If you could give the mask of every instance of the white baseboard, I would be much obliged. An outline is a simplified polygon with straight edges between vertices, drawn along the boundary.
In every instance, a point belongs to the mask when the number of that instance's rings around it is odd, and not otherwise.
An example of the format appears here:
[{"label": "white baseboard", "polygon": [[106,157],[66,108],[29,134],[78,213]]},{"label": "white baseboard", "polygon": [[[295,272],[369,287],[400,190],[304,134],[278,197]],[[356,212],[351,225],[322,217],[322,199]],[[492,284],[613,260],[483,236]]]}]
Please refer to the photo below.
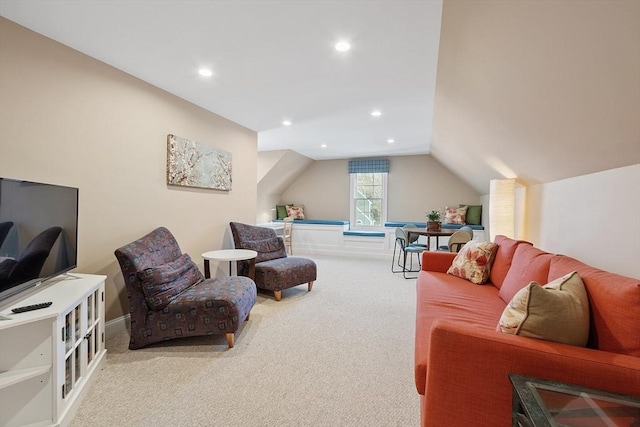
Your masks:
[{"label": "white baseboard", "polygon": [[120,317],[106,322],[105,325],[105,333],[106,337],[110,337],[117,333],[125,330],[130,332],[130,314],[125,315]]}]

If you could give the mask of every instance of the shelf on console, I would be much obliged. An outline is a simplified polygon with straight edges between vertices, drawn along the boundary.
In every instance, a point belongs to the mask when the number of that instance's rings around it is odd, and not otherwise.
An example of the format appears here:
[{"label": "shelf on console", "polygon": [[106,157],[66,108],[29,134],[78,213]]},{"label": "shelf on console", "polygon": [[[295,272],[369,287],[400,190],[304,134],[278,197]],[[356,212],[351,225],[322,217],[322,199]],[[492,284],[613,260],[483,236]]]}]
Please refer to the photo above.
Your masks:
[{"label": "shelf on console", "polygon": [[40,375],[47,373],[52,369],[52,365],[45,365],[31,368],[20,369],[11,371],[1,372],[0,375],[0,389],[2,389]]}]

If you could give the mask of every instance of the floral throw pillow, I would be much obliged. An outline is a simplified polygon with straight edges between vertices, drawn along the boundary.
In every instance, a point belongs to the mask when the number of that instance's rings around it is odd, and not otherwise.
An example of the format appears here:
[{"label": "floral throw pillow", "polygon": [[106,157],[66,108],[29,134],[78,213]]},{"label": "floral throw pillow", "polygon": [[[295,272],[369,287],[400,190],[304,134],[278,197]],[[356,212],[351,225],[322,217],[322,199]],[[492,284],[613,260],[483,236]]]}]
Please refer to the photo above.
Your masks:
[{"label": "floral throw pillow", "polygon": [[470,281],[475,284],[483,284],[487,282],[493,261],[498,248],[498,244],[491,242],[481,242],[469,241],[458,253],[454,259],[447,273]]},{"label": "floral throw pillow", "polygon": [[445,208],[445,217],[443,222],[447,224],[453,224],[466,225],[466,213],[469,206],[465,206],[457,208],[451,208],[447,206]]},{"label": "floral throw pillow", "polygon": [[292,218],[294,219],[305,219],[304,212],[304,205],[300,205],[298,206],[286,206],[288,216],[294,217]]}]

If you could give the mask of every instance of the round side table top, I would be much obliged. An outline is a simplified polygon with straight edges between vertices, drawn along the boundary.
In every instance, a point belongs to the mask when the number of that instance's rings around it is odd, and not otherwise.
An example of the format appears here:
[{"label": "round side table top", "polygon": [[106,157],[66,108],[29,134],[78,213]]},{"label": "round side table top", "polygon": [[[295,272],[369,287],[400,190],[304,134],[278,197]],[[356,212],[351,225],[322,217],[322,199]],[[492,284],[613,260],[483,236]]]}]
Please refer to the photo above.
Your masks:
[{"label": "round side table top", "polygon": [[252,259],[257,257],[257,252],[253,250],[241,249],[225,249],[221,250],[208,251],[202,254],[202,257],[207,260],[228,261],[232,261],[245,260]]}]

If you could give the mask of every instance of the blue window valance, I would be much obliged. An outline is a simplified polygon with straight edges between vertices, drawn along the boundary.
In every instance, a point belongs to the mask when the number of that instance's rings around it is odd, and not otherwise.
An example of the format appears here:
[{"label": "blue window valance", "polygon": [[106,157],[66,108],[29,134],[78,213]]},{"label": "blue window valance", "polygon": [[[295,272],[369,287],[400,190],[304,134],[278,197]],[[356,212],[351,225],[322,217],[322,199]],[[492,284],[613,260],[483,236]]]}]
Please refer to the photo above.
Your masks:
[{"label": "blue window valance", "polygon": [[350,160],[348,164],[349,173],[389,173],[389,159],[378,159],[376,160]]}]

